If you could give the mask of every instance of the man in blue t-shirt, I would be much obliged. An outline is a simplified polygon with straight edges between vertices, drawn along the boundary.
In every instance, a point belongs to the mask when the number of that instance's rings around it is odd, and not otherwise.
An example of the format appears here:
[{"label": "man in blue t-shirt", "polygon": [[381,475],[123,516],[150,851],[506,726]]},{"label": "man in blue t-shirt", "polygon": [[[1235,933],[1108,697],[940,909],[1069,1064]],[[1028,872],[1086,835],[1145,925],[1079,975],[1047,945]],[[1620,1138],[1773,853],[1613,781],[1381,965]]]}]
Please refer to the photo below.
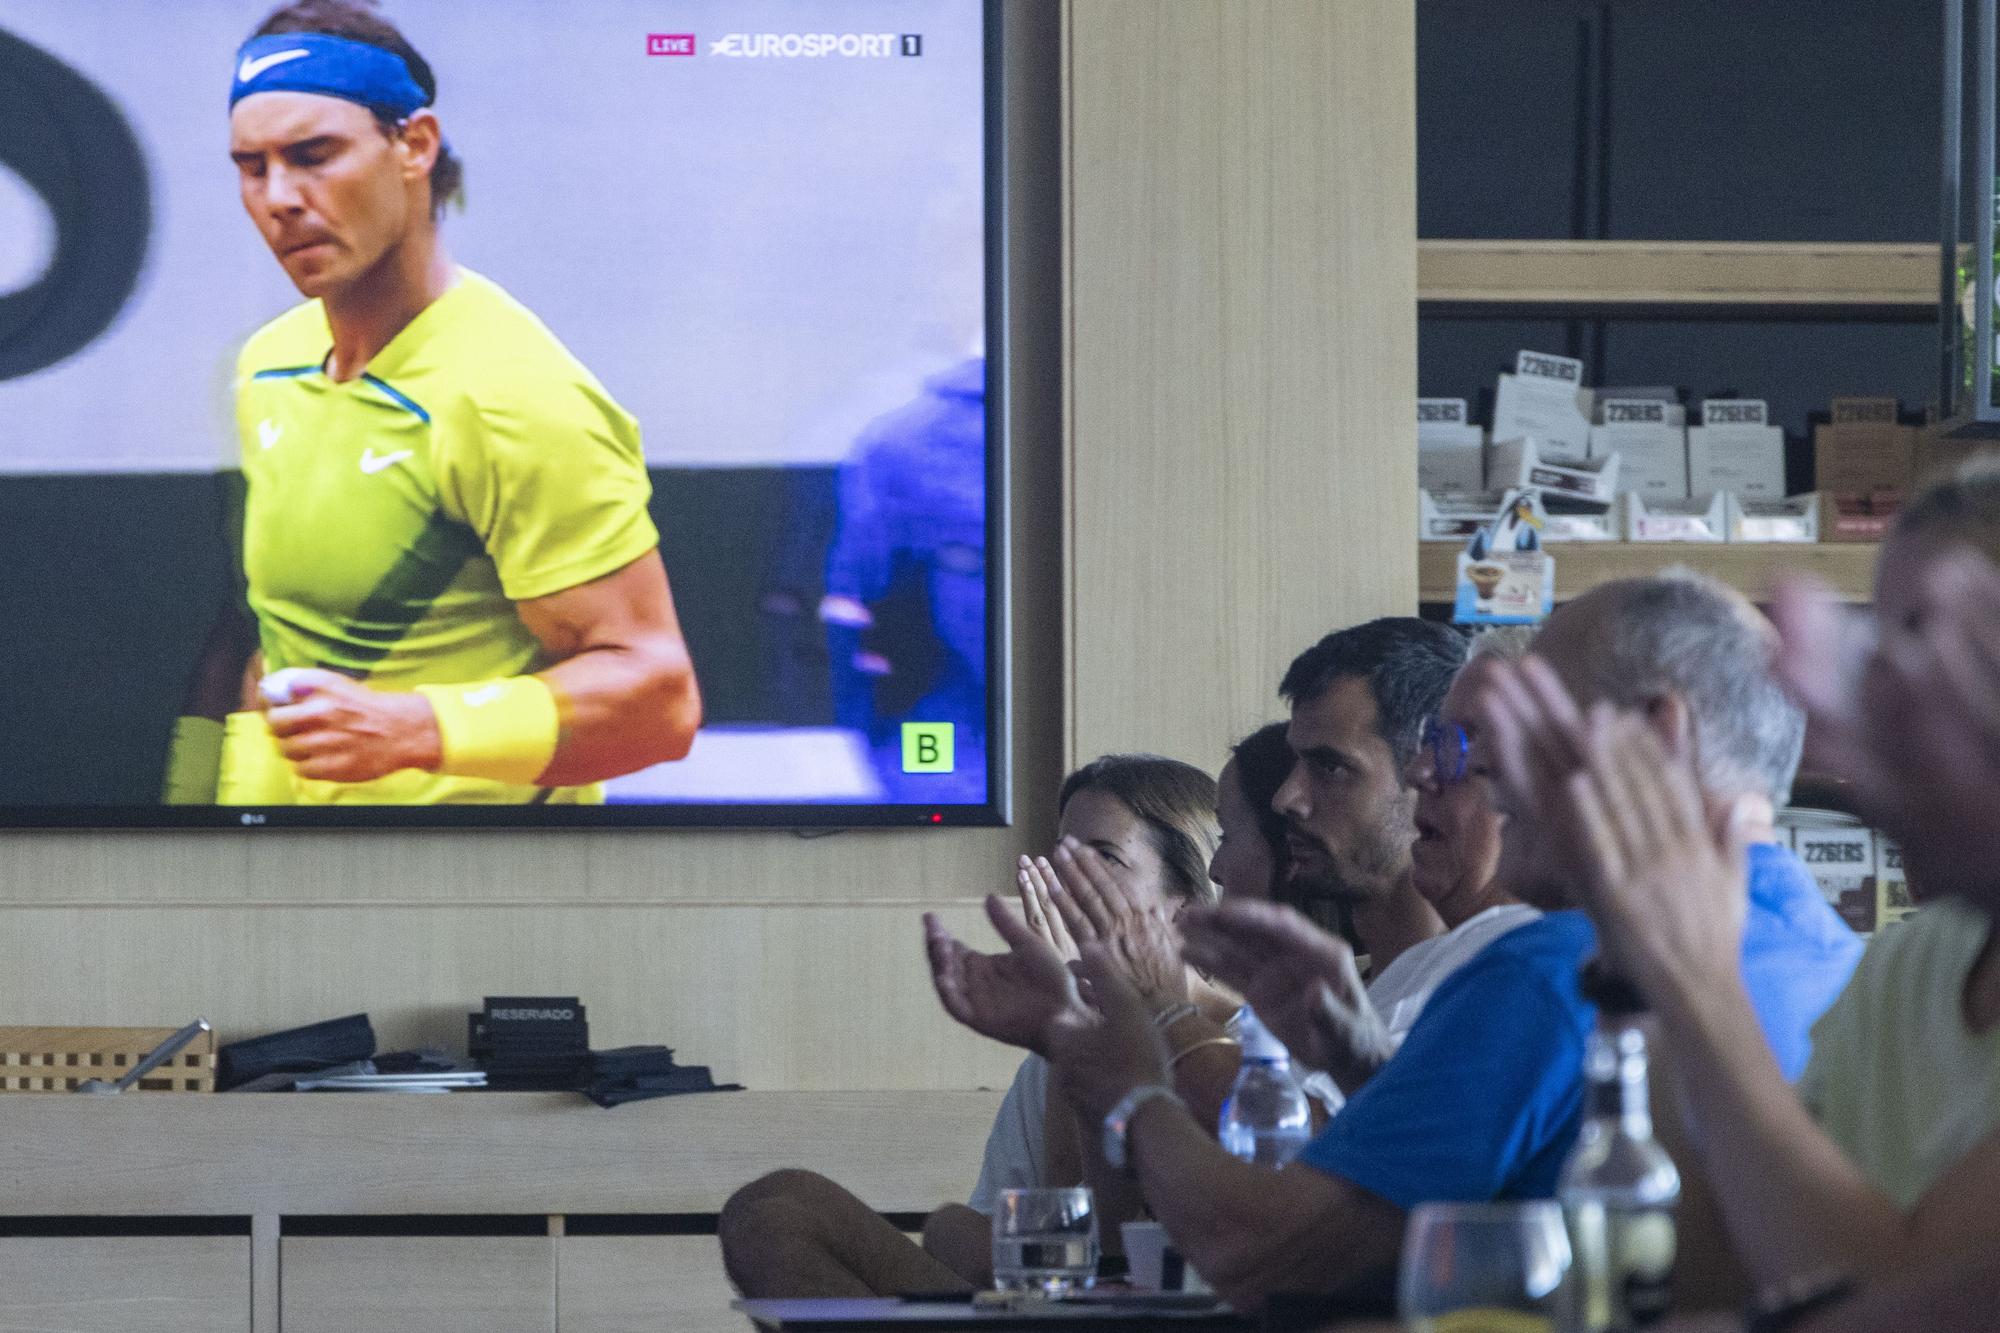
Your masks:
[{"label": "man in blue t-shirt", "polygon": [[[1164,1054],[1110,957],[1089,951],[1083,964],[1097,1010],[1067,1000],[1051,1009],[1044,1043],[1083,1125],[1103,1124],[1103,1157],[1134,1172],[1148,1204],[1195,1267],[1234,1303],[1253,1306],[1274,1291],[1329,1290],[1396,1260],[1407,1210],[1424,1201],[1547,1197],[1581,1126],[1583,1048],[1596,1015],[1579,993],[1577,974],[1596,944],[1570,875],[1532,820],[1510,811],[1500,876],[1522,897],[1550,914],[1500,938],[1440,986],[1403,1045],[1289,1168],[1275,1173],[1230,1159],[1168,1091]],[[1699,761],[1704,797],[1718,810],[1756,807],[1751,837],[1768,839],[1797,764],[1803,721],[1768,672],[1769,630],[1746,602],[1707,579],[1668,577],[1607,584],[1554,616],[1535,646],[1582,703],[1602,701],[1638,712]],[[1751,852],[1751,909],[1743,947],[1746,983],[1781,1061],[1795,1073],[1804,1061],[1808,1027],[1843,985],[1860,949],[1789,852],[1767,841]],[[980,969],[966,981],[1059,976],[1009,929],[1015,968]],[[1294,966],[1298,953],[1279,933],[1246,952],[1270,968]],[[1187,929],[1228,934],[1234,922],[1226,904]]]}]

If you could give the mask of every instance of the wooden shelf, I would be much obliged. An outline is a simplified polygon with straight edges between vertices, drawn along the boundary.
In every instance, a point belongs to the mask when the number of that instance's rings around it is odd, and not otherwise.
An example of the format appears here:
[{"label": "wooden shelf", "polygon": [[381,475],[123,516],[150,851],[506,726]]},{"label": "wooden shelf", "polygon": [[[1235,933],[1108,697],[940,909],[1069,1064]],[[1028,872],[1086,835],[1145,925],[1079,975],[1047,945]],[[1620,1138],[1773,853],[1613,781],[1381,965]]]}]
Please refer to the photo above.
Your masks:
[{"label": "wooden shelf", "polygon": [[[1878,547],[1867,543],[1788,544],[1784,543],[1709,544],[1705,543],[1562,543],[1549,546],[1556,562],[1557,601],[1569,601],[1595,585],[1616,579],[1651,575],[1678,564],[1717,578],[1761,602],[1780,573],[1809,572],[1830,583],[1843,599],[1863,604],[1871,600],[1873,573]],[[1429,604],[1454,601],[1458,544],[1428,541],[1419,545],[1420,600]]]},{"label": "wooden shelf", "polygon": [[1418,245],[1418,299],[1429,313],[1495,313],[1509,307],[1558,307],[1602,312],[1625,307],[1671,315],[1698,313],[1745,314],[1760,310],[1793,317],[1856,315],[1879,319],[1935,319],[1938,301],[1939,253],[1936,243],[1775,243],[1525,240],[1419,240]]}]

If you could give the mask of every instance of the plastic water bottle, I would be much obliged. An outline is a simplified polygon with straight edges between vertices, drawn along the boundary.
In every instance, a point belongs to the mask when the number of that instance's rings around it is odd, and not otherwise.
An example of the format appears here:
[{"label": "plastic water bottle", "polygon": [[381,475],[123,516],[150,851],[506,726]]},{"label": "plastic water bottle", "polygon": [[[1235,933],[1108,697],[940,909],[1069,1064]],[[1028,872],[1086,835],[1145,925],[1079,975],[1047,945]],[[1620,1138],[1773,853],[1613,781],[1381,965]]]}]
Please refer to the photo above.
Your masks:
[{"label": "plastic water bottle", "polygon": [[1288,1049],[1264,1027],[1251,1010],[1244,1008],[1240,1029],[1242,1064],[1230,1094],[1220,1113],[1219,1140],[1226,1151],[1246,1162],[1276,1168],[1284,1165],[1305,1146],[1312,1134],[1308,1100],[1292,1070]]}]

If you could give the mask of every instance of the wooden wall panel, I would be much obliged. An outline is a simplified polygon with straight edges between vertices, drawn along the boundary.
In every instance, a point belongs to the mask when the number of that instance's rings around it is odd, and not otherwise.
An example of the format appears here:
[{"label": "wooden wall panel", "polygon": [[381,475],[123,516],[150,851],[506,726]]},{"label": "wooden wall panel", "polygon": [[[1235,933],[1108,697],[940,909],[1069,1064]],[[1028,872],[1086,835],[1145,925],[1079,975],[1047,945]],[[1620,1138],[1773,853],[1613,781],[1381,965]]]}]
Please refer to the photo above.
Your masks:
[{"label": "wooden wall panel", "polygon": [[1290,657],[1331,628],[1415,608],[1415,240],[1414,13],[1411,0],[1072,0],[1067,11],[1068,166],[1069,604],[1068,744],[1071,756],[1142,747],[1216,766],[1228,741],[1281,712],[1275,688]]},{"label": "wooden wall panel", "polygon": [[[657,1042],[675,1047],[682,1061],[711,1065],[718,1078],[760,1089],[1005,1087],[1020,1054],[973,1037],[944,1016],[930,987],[916,908],[835,905],[810,907],[590,908],[547,906],[447,908],[15,908],[5,916],[9,955],[29,965],[0,968],[0,1013],[48,1023],[108,1024],[130,1014],[206,1015],[225,1039],[254,1030],[298,1024],[367,1009],[385,1050],[432,1043],[463,1051],[466,1013],[486,994],[577,994],[587,1002],[594,1047]],[[976,939],[987,929],[976,906],[942,908],[953,927]]]}]

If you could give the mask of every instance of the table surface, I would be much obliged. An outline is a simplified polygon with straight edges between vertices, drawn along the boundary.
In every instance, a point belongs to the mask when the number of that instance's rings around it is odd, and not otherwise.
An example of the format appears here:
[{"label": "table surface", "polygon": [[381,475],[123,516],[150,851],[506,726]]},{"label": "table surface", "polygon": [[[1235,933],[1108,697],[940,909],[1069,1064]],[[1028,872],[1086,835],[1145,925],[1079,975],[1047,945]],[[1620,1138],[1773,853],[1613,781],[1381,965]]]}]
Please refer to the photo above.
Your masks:
[{"label": "table surface", "polygon": [[976,1308],[968,1302],[907,1301],[895,1298],[790,1299],[736,1301],[735,1307],[751,1317],[782,1329],[843,1330],[893,1330],[897,1333],[926,1328],[1046,1329],[1084,1324],[1100,1327],[1138,1328],[1167,1326],[1180,1331],[1256,1329],[1258,1323],[1208,1303],[1190,1308],[1186,1299],[1133,1296],[1124,1299],[1039,1304],[1013,1309]]}]

